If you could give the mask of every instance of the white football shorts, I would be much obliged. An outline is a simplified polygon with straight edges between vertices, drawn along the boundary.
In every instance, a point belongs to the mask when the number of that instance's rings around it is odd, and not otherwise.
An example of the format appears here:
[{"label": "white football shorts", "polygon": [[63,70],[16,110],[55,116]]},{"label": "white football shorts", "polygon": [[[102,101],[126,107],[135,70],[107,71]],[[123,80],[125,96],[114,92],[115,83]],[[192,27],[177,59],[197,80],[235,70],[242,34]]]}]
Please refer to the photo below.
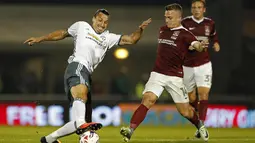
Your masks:
[{"label": "white football shorts", "polygon": [[189,67],[183,66],[184,76],[184,85],[185,85],[188,92],[188,93],[193,91],[196,87],[204,87],[211,88],[212,82],[212,76],[213,72],[212,70],[212,66],[211,62],[209,62],[207,63],[197,67]]},{"label": "white football shorts", "polygon": [[143,92],[143,94],[146,92],[153,92],[159,98],[162,93],[165,88],[171,96],[174,102],[177,103],[188,103],[189,101],[188,95],[185,87],[183,83],[183,79],[179,77],[174,76],[170,76],[162,74],[155,72],[151,72],[149,79],[145,86],[145,88]]}]

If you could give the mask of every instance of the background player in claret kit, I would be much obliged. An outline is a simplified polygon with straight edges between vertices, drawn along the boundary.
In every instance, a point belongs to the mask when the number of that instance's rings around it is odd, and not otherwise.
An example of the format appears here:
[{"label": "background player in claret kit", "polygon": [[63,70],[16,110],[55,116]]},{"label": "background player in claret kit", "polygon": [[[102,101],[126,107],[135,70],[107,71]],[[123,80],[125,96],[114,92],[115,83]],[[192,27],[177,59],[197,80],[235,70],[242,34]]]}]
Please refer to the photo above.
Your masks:
[{"label": "background player in claret kit", "polygon": [[[207,47],[203,52],[189,51],[185,59],[183,70],[184,70],[184,83],[187,89],[191,105],[192,105],[199,114],[199,119],[203,122],[206,118],[207,111],[208,105],[208,97],[211,86],[212,80],[212,67]],[[215,52],[219,52],[220,48],[214,22],[213,20],[203,16],[206,10],[205,5],[205,0],[193,0],[191,8],[192,16],[185,17],[182,21],[182,25],[196,36],[199,41],[204,41],[208,43],[211,42],[213,43],[213,47]],[[195,136],[200,139],[200,135],[198,131],[196,131]],[[199,100],[199,106],[197,105]],[[195,96],[198,94],[199,97]]]},{"label": "background player in claret kit", "polygon": [[58,138],[66,136],[76,132],[77,134],[81,134],[88,130],[98,130],[103,126],[99,123],[86,123],[85,119],[85,115],[86,109],[85,104],[90,95],[91,79],[91,75],[94,70],[97,66],[103,59],[107,51],[115,45],[129,45],[137,43],[141,37],[143,31],[148,25],[151,21],[151,18],[143,22],[136,31],[129,35],[121,35],[110,33],[107,29],[110,15],[108,11],[104,9],[97,10],[92,19],[92,25],[91,25],[84,21],[80,21],[73,24],[66,30],[59,30],[51,33],[46,36],[39,37],[35,38],[34,37],[30,38],[24,42],[31,45],[45,41],[56,41],[61,40],[67,37],[73,37],[75,46],[73,54],[69,57],[68,62],[69,63],[66,69],[64,77],[65,85],[65,90],[67,94],[69,99],[72,103],[72,112],[74,119],[63,126],[54,132],[46,136],[41,138],[41,143],[59,143]]},{"label": "background player in claret kit", "polygon": [[143,92],[143,97],[142,101],[140,105],[134,113],[131,119],[129,127],[122,127],[120,132],[123,137],[124,141],[129,141],[132,135],[135,130],[145,118],[148,110],[152,107],[165,89],[170,93],[176,105],[177,110],[179,111],[181,115],[188,119],[192,124],[194,124],[199,131],[204,140],[207,141],[209,137],[207,130],[204,126],[199,120],[197,115],[190,105],[188,96],[183,83],[183,65],[185,54],[190,50],[204,51],[204,44],[197,41],[196,37],[190,32],[181,25],[182,15],[182,7],[178,4],[172,4],[165,7],[165,18],[166,26],[163,26],[160,28],[158,42],[158,48],[156,61],[152,72]]}]

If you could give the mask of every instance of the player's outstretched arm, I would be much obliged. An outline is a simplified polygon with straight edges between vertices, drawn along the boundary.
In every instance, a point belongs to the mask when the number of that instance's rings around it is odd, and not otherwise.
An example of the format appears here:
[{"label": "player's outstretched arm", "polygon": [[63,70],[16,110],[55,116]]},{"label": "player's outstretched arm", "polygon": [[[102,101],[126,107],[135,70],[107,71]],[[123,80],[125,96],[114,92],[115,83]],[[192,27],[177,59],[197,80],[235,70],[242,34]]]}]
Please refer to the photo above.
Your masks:
[{"label": "player's outstretched arm", "polygon": [[150,17],[149,19],[143,22],[139,27],[140,28],[131,34],[129,35],[124,35],[122,36],[120,41],[119,44],[120,45],[127,45],[136,44],[140,39],[145,28],[151,23],[152,19]]},{"label": "player's outstretched arm", "polygon": [[39,37],[32,37],[28,39],[24,42],[24,44],[26,43],[31,46],[36,43],[39,43],[45,41],[56,41],[61,40],[69,36],[69,32],[68,34],[67,30],[58,30],[56,31],[55,31],[51,33],[50,33],[47,35]]}]

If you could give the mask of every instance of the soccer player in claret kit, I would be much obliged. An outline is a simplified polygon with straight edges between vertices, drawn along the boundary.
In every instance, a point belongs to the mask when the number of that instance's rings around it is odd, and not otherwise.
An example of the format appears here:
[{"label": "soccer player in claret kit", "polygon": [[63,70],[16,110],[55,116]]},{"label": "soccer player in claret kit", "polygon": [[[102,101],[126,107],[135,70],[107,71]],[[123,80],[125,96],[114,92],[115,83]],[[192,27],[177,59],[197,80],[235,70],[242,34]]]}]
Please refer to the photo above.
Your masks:
[{"label": "soccer player in claret kit", "polygon": [[178,4],[170,4],[165,7],[165,18],[166,26],[162,26],[159,31],[158,46],[156,61],[153,70],[150,75],[149,79],[145,86],[143,93],[143,98],[141,103],[134,113],[131,119],[129,127],[121,127],[120,133],[123,137],[124,141],[128,142],[137,127],[139,126],[146,116],[147,112],[155,103],[162,93],[165,88],[168,91],[172,97],[176,105],[177,109],[181,115],[189,120],[198,130],[204,140],[207,141],[209,136],[207,130],[203,124],[199,121],[198,116],[189,103],[189,99],[183,82],[183,64],[185,56],[189,50],[193,50],[202,51],[204,50],[205,43],[200,43],[192,33],[186,29],[181,25],[182,15],[182,7]]},{"label": "soccer player in claret kit", "polygon": [[[184,84],[187,89],[188,95],[189,95],[190,103],[195,109],[199,115],[199,119],[204,122],[206,118],[207,111],[208,105],[208,97],[212,82],[212,67],[211,62],[209,57],[208,48],[205,48],[204,52],[189,51],[185,59],[183,68],[184,72]],[[182,21],[182,25],[196,36],[199,41],[205,41],[209,46],[209,42],[213,43],[214,52],[218,52],[220,49],[218,38],[215,27],[215,22],[211,19],[203,16],[206,10],[205,5],[205,0],[193,0],[191,8],[192,16],[185,17]],[[194,137],[200,138],[200,134],[197,130]],[[198,97],[196,96],[198,93]],[[199,106],[198,104],[199,101]]]},{"label": "soccer player in claret kit", "polygon": [[107,30],[110,15],[108,11],[104,9],[98,9],[95,13],[92,19],[92,25],[91,25],[84,21],[80,21],[75,23],[65,30],[59,30],[51,33],[45,36],[35,38],[35,37],[30,38],[24,42],[30,45],[46,41],[56,41],[64,39],[67,37],[72,37],[74,40],[74,50],[73,54],[69,57],[68,62],[69,63],[66,69],[64,77],[65,91],[72,105],[72,112],[74,120],[67,123],[62,127],[50,134],[41,138],[41,143],[61,143],[57,139],[74,133],[75,132],[80,135],[88,130],[97,130],[101,128],[103,124],[99,123],[90,122],[85,120],[85,114],[91,119],[91,106],[89,112],[86,108],[85,103],[90,99],[91,75],[94,70],[103,59],[107,51],[116,45],[127,45],[136,44],[140,39],[144,29],[151,23],[151,18],[143,22],[136,31],[129,35],[122,35],[111,33]]}]

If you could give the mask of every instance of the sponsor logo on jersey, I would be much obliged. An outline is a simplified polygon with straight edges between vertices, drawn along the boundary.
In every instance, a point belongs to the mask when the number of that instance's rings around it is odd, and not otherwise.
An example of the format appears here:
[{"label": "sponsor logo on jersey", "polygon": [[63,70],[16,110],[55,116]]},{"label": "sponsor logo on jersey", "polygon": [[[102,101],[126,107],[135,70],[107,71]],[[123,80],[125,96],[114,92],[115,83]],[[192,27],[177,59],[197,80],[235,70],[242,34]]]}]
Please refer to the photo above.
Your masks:
[{"label": "sponsor logo on jersey", "polygon": [[107,45],[106,41],[105,43],[106,37],[104,35],[100,36],[100,38],[97,36],[91,33],[88,33],[89,36],[85,37],[94,41],[99,45],[103,47],[106,47]]},{"label": "sponsor logo on jersey", "polygon": [[89,35],[95,39],[100,42],[104,41],[102,40],[98,37],[95,35],[91,33],[88,33],[88,35]]},{"label": "sponsor logo on jersey", "polygon": [[163,39],[158,39],[158,43],[162,44],[166,44],[174,46],[177,46],[174,42],[173,40]]},{"label": "sponsor logo on jersey", "polygon": [[176,40],[178,36],[180,33],[180,31],[174,31],[173,36],[172,34],[171,39]]}]

